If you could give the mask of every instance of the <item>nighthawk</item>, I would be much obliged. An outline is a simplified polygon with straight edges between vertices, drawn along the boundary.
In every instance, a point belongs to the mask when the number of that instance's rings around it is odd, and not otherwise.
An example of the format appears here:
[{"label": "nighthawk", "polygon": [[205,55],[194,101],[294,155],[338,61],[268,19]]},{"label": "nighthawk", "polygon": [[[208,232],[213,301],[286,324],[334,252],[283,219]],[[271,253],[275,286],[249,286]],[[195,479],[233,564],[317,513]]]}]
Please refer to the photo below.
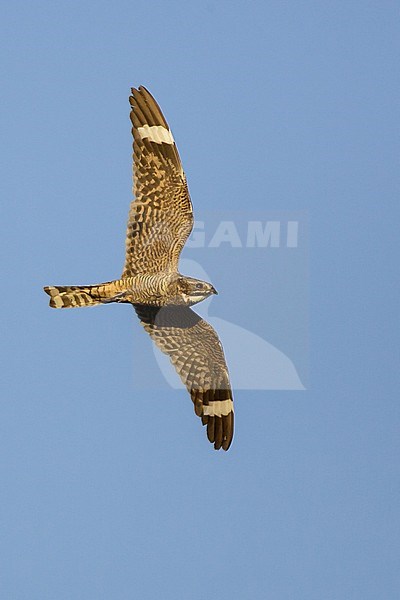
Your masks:
[{"label": "nighthawk", "polygon": [[113,302],[132,304],[145,330],[163,353],[167,354],[191,396],[195,413],[207,427],[207,435],[214,448],[227,450],[232,442],[234,417],[232,392],[222,346],[214,329],[189,307],[218,292],[210,283],[182,275],[178,268],[179,256],[193,227],[193,212],[185,175],[174,139],[160,108],[148,90],[141,86],[132,90],[130,98],[133,141],[133,190],[135,198],[131,203],[127,228],[125,265],[120,279],[96,285],[76,286],[48,286],[43,289],[50,297],[50,306],[54,308],[67,308],[105,304]]}]

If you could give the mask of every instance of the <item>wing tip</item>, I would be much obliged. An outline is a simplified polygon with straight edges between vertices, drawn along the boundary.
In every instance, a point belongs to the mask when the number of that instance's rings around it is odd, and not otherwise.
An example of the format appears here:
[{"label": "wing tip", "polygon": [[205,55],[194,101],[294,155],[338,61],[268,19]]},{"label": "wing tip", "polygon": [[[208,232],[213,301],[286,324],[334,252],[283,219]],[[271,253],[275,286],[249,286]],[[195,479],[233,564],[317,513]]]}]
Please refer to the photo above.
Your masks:
[{"label": "wing tip", "polygon": [[146,96],[152,98],[154,102],[155,100],[153,96],[149,90],[144,86],[142,85],[137,86],[139,87],[132,87],[130,88],[131,92],[130,100],[134,100],[135,96],[139,95],[145,98]]},{"label": "wing tip", "polygon": [[222,449],[226,452],[230,447],[233,441],[234,427],[234,414],[232,410],[229,414],[221,417],[202,416],[202,424],[207,426],[207,437],[210,443],[214,444],[214,449],[218,450]]}]

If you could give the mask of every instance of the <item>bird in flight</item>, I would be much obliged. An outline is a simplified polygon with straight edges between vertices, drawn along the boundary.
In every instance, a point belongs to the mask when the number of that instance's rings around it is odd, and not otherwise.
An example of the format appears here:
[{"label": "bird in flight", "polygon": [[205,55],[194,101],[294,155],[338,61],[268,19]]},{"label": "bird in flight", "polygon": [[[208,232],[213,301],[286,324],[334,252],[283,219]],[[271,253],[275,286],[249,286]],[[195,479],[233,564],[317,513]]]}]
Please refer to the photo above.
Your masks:
[{"label": "bird in flight", "polygon": [[54,308],[67,308],[105,304],[113,302],[132,304],[143,327],[160,350],[168,356],[191,396],[195,413],[207,428],[207,436],[214,448],[227,450],[232,442],[234,421],[233,398],[223,349],[215,330],[189,307],[218,292],[210,283],[179,274],[178,264],[181,251],[193,228],[193,211],[185,175],[173,136],[159,106],[148,90],[141,86],[137,89],[132,88],[130,98],[133,141],[133,190],[135,197],[130,206],[126,240],[126,258],[121,278],[103,284],[79,286],[48,286],[43,289],[50,297],[50,306]]}]

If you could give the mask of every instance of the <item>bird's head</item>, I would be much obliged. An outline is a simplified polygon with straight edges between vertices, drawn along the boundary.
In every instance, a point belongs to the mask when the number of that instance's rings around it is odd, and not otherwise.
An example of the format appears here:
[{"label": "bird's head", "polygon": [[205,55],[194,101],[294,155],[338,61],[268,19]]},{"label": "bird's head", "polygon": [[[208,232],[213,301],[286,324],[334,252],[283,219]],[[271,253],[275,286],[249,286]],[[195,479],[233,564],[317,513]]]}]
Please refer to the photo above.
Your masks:
[{"label": "bird's head", "polygon": [[178,281],[181,296],[185,304],[190,306],[202,301],[214,294],[218,294],[213,285],[207,282],[193,278],[181,276]]}]

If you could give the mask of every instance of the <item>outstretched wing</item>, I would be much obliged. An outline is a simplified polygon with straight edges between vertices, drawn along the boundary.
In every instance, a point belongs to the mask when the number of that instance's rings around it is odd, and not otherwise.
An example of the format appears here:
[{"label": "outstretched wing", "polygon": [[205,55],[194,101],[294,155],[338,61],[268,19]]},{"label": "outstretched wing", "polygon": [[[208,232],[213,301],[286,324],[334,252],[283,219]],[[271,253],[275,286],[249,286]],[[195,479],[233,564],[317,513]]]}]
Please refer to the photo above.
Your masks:
[{"label": "outstretched wing", "polygon": [[177,270],[180,253],[193,227],[192,206],[178,151],[168,125],[157,103],[148,91],[142,86],[133,90],[130,98],[131,110],[132,132],[134,139],[133,150],[133,190],[136,198],[131,204],[128,222],[126,244],[126,259],[122,278],[141,272],[152,273],[168,270]]},{"label": "outstretched wing", "polygon": [[134,305],[137,314],[145,330],[163,353],[167,354],[191,396],[195,412],[202,420],[203,425],[207,425],[207,435],[210,442],[214,443],[214,448],[227,450],[232,442],[234,422],[233,400],[228,371],[221,343],[214,329],[198,315],[187,306],[152,307],[141,305]]}]

